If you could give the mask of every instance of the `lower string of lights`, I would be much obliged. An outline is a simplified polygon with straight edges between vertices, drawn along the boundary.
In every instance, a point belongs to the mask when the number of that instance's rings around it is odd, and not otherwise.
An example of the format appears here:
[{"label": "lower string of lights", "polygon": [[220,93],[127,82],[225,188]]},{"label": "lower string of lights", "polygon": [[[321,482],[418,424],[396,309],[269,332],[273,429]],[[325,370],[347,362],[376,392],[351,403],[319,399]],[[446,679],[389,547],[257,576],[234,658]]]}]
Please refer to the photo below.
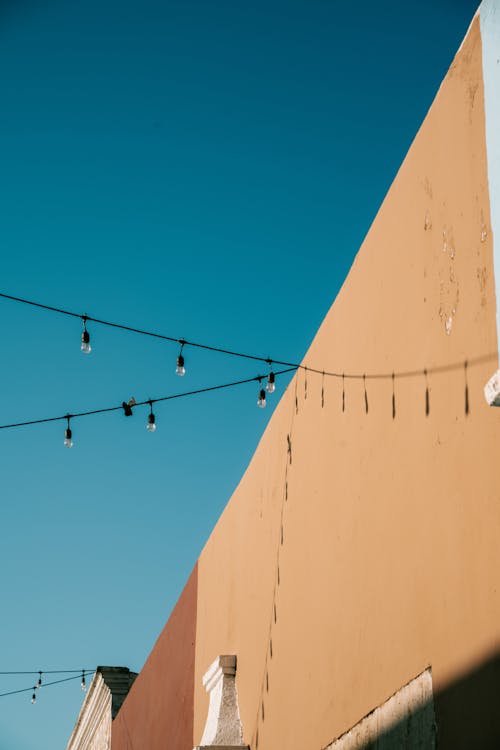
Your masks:
[{"label": "lower string of lights", "polygon": [[[80,670],[50,670],[45,672],[41,670],[37,672],[0,672],[1,676],[10,675],[8,676],[19,675],[38,674],[37,682],[32,686],[2,693],[0,693],[0,698],[23,693],[31,693],[31,704],[37,703],[37,697],[41,690],[51,686],[76,680],[80,680],[81,691],[85,692],[87,688],[86,677],[95,673],[95,669],[82,669]],[[42,675],[53,675],[66,674],[71,672],[71,676],[45,682]]]},{"label": "lower string of lights", "polygon": [[[153,411],[153,404],[160,402],[183,398],[242,385],[257,381],[259,385],[257,407],[264,409],[267,404],[267,395],[275,392],[276,386],[276,376],[296,371],[297,367],[294,366],[274,372],[271,367],[267,375],[259,375],[241,380],[203,388],[195,390],[137,402],[132,396],[128,401],[123,401],[121,405],[75,413],[68,413],[64,415],[32,420],[4,425],[0,425],[0,430],[18,427],[65,420],[66,426],[64,433],[64,446],[71,449],[74,444],[73,439],[72,420],[82,417],[123,410],[124,416],[132,417],[134,408],[147,405],[150,409],[145,426],[149,433],[153,433],[157,430],[156,416]],[[183,368],[182,353],[179,357]]]}]

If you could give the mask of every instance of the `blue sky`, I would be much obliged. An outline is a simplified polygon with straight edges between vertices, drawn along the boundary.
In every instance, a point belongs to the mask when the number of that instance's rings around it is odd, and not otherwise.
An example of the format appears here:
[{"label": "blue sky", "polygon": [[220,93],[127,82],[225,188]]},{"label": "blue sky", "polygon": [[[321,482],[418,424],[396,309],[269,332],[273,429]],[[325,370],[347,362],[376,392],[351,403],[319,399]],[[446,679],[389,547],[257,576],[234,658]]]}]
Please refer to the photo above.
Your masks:
[{"label": "blue sky", "polygon": [[[341,286],[356,253],[466,31],[477,4],[466,0],[422,0],[418,3],[306,1],[271,2],[122,0],[0,2],[0,291],[171,335],[299,362]],[[74,421],[74,449],[63,448],[63,423],[0,431],[2,494],[0,562],[2,599],[0,671],[124,665],[139,670],[170,612],[207,537],[247,465],[287,380],[281,380],[266,410],[256,409],[256,385],[156,406],[157,433],[145,431],[146,409],[138,410],[130,420],[117,413]],[[185,379],[175,377],[176,346],[91,324],[93,354],[80,354],[80,322],[0,300],[2,423],[113,405],[133,395],[138,400],[256,375],[262,368],[255,364],[187,349]],[[26,694],[0,699],[0,746],[15,750],[64,749],[83,697],[77,682],[42,690],[34,707]],[[32,679],[0,677],[0,692],[30,685]]]}]

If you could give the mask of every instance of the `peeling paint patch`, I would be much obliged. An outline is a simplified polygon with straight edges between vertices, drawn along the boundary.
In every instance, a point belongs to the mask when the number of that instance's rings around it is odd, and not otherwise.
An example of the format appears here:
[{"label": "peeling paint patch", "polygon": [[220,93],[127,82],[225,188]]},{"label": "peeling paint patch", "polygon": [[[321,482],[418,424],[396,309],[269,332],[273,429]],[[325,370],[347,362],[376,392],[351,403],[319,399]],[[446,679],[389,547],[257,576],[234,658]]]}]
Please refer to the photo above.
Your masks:
[{"label": "peeling paint patch", "polygon": [[455,260],[456,251],[453,231],[453,227],[444,225],[442,232],[443,240],[441,250],[443,251],[437,256],[438,264],[439,292],[439,308],[438,313],[441,324],[444,328],[445,333],[449,336],[452,330],[460,299],[460,293],[459,284],[456,273]]}]

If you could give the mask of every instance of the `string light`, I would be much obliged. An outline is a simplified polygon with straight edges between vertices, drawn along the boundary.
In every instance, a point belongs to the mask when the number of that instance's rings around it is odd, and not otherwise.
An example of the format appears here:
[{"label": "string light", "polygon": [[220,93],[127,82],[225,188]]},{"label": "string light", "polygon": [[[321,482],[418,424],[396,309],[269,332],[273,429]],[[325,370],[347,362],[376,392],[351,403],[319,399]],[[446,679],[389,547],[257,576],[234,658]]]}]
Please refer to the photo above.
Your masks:
[{"label": "string light", "polygon": [[181,377],[185,375],[186,370],[185,369],[185,362],[183,354],[183,349],[186,343],[184,339],[182,339],[178,342],[181,344],[180,352],[177,358],[176,367],[176,374]]},{"label": "string light", "polygon": [[[259,375],[241,380],[165,396],[138,402],[131,398],[128,403],[124,402],[119,406],[114,406],[75,413],[38,419],[34,419],[22,422],[0,425],[0,430],[46,423],[64,420],[73,420],[80,417],[91,416],[104,413],[108,413],[123,410],[128,417],[132,411],[132,406],[139,406],[150,405],[154,403],[189,397],[234,387],[258,381],[260,384],[265,376]],[[295,371],[296,367],[291,367],[275,372],[276,376],[283,375]],[[261,389],[265,401],[265,390]],[[261,393],[258,394],[260,399]]]},{"label": "string light", "polygon": [[[76,675],[78,678],[82,672],[86,674],[93,673],[94,670],[88,669],[80,669],[50,670],[44,670],[42,673],[38,670],[25,671],[27,670],[19,671],[0,671],[0,676],[17,676],[24,675],[47,674],[52,674],[56,675],[65,674],[71,674]],[[56,684],[55,682],[50,684]]]},{"label": "string light", "polygon": [[90,335],[86,327],[87,316],[82,316],[83,326],[83,331],[81,337],[81,351],[85,354],[90,354],[92,350],[90,343]]},{"label": "string light", "polygon": [[153,412],[153,408],[152,406],[153,402],[151,400],[149,401],[150,407],[150,412],[148,416],[147,424],[146,425],[146,429],[150,432],[155,432],[156,430],[155,416]]},{"label": "string light", "polygon": [[[162,340],[181,344],[181,355],[183,360],[182,350],[185,346],[189,346],[229,356],[270,363],[269,357],[263,357],[247,353],[178,338],[101,319],[52,306],[0,292],[0,298],[17,302],[63,315],[82,319],[85,323],[89,321],[105,326]],[[392,378],[392,372],[384,372],[368,374],[328,371],[299,363],[288,362],[283,360],[273,359],[273,364],[294,369],[301,369],[328,377],[347,379],[387,380]],[[463,368],[463,361],[439,366],[427,369],[428,373],[442,373]],[[477,357],[468,359],[468,365],[480,364],[496,360],[498,356],[497,351]],[[417,377],[422,375],[422,368],[395,373],[397,378]]]},{"label": "string light", "polygon": [[[49,670],[43,674],[52,674],[57,675],[70,673],[72,676],[47,682],[43,684],[44,688],[78,679],[80,679],[80,684],[83,691],[86,691],[86,676],[94,673],[96,670],[84,669],[78,670]],[[29,687],[0,693],[0,698],[4,697],[28,692],[31,693],[31,703],[35,704],[37,700],[37,692],[42,688],[41,678],[42,672],[38,670],[38,683]],[[0,675],[30,675],[37,674],[37,672],[27,671],[9,671],[7,672],[0,672]]]},{"label": "string light", "polygon": [[[322,370],[303,364],[299,364],[257,356],[250,354],[168,336],[96,318],[17,297],[0,292],[0,297],[61,314],[82,319],[85,332],[87,321],[92,321],[99,324],[168,341],[180,343],[181,347],[179,357],[179,370],[182,366],[185,374],[183,350],[186,345],[231,356],[249,359],[288,367],[283,372],[301,369],[328,377],[342,378],[342,412],[346,406],[345,379],[363,379],[365,385],[367,379],[380,380],[399,378],[422,377],[422,369],[386,373],[382,372],[369,374],[345,373]],[[452,371],[463,367],[463,362],[441,365],[425,370],[426,384],[426,415],[429,411],[428,400],[427,372],[442,373]],[[195,394],[239,384],[256,378],[252,378],[248,380],[199,390],[155,400],[166,400]],[[52,417],[47,419],[38,419],[12,424],[0,425],[1,429],[59,420],[65,417]],[[488,362],[497,358],[497,352],[468,359],[469,366]],[[124,402],[121,407],[114,407],[83,412],[75,416],[83,416],[111,411],[123,408],[127,416],[131,416],[131,409],[125,409]],[[262,399],[259,391],[258,403],[261,408],[265,407],[265,393]],[[268,383],[272,388],[272,379],[269,372]],[[90,343],[90,335],[89,340],[81,343]]]},{"label": "string light", "polygon": [[270,371],[268,375],[266,387],[266,391],[270,394],[274,393],[275,389],[275,375],[272,369],[272,362],[273,361],[269,360],[268,361],[270,367]]},{"label": "string light", "polygon": [[67,423],[67,427],[65,430],[64,446],[68,448],[73,448],[72,431],[70,427],[70,415],[66,415]]},{"label": "string light", "polygon": [[[263,408],[267,407],[266,406],[266,392],[264,388],[260,388],[259,395],[257,402],[258,407]],[[261,378],[258,378],[259,382],[260,386],[261,384]]]}]

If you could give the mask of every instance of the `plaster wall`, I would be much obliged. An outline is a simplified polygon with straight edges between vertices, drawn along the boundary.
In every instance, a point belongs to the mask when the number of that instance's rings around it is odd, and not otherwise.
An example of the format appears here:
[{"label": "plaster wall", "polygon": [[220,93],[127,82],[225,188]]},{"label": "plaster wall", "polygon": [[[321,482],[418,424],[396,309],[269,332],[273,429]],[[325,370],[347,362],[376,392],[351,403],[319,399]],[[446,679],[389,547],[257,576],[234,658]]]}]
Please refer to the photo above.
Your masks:
[{"label": "plaster wall", "polygon": [[[334,379],[300,370],[283,396],[247,470],[199,558],[198,565],[157,644],[113,724],[112,750],[135,748],[187,750],[200,743],[209,702],[201,676],[219,654],[238,654],[237,682],[244,741],[254,750],[319,750],[330,745],[413,678],[432,666],[434,691],[442,691],[500,649],[500,544],[500,506],[496,466],[500,439],[499,412],[487,406],[481,391],[498,362],[490,171],[486,150],[485,94],[480,19],[477,15],[363,244],[344,285],[304,359],[306,366],[358,376]],[[451,712],[438,723],[440,748],[458,750],[460,743],[450,729]]]},{"label": "plaster wall", "polygon": [[193,723],[194,660],[197,590],[197,569],[196,565],[171,615],[112,725],[111,750],[131,750],[145,748],[149,750],[164,750],[168,748],[174,750],[192,750]]},{"label": "plaster wall", "polygon": [[[496,308],[486,147],[480,23],[477,16],[380,210],[343,287],[303,361],[311,367],[368,376],[344,380],[345,411],[342,407],[342,379],[325,379],[322,407],[322,376],[308,374],[300,371],[281,401],[247,471],[200,557],[195,669],[194,739],[201,737],[208,705],[200,679],[216,654],[238,654],[237,683],[245,742],[258,749],[320,750],[342,734],[430,665],[438,692],[499,649],[500,508],[496,467],[500,433],[497,412],[484,403],[482,387],[497,364]],[[291,434],[292,464],[287,454],[287,434]],[[441,747],[451,747],[441,726]]]}]

